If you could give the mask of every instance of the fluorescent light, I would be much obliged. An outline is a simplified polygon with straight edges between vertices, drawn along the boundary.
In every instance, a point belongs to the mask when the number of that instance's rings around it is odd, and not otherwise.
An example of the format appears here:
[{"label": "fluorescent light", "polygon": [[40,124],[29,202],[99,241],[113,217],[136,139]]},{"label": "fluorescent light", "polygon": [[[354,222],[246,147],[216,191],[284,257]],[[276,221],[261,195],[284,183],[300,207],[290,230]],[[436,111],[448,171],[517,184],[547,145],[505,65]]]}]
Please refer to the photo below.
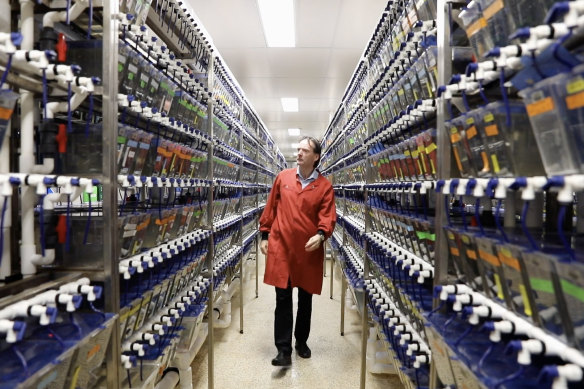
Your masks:
[{"label": "fluorescent light", "polygon": [[[299,143],[293,143],[290,145],[292,149],[298,149],[299,145]],[[297,153],[298,152],[294,153],[297,154]]]},{"label": "fluorescent light", "polygon": [[298,98],[288,98],[284,97],[280,99],[282,100],[281,101],[284,112],[298,112]]},{"label": "fluorescent light", "polygon": [[288,130],[289,136],[299,136],[300,134],[300,129],[298,128],[289,128]]},{"label": "fluorescent light", "polygon": [[294,9],[293,0],[257,0],[267,45],[269,47],[295,47],[295,32]]}]

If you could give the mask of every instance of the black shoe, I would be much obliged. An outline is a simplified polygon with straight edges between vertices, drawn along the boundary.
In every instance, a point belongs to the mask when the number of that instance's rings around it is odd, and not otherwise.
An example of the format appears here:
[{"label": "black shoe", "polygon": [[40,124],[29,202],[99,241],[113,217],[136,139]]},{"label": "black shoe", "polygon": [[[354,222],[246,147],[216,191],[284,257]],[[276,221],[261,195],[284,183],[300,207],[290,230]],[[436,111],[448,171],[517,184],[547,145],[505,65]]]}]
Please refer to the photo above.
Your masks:
[{"label": "black shoe", "polygon": [[311,357],[311,351],[309,347],[308,347],[306,343],[298,343],[294,346],[299,357],[307,359]]},{"label": "black shoe", "polygon": [[291,355],[288,355],[283,352],[278,352],[278,355],[271,361],[273,366],[290,366],[291,364]]}]

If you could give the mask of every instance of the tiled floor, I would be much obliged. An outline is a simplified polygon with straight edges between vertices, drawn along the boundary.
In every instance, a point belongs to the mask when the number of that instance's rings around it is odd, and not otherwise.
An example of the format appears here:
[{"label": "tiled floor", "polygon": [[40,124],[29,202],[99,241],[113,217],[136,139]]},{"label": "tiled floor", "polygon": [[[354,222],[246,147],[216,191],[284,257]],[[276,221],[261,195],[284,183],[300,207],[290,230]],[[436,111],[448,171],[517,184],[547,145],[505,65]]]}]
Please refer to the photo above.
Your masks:
[{"label": "tiled floor", "polygon": [[[324,280],[322,295],[313,297],[313,310],[311,334],[308,343],[312,350],[312,359],[302,359],[292,353],[292,366],[288,368],[273,367],[270,362],[276,354],[276,349],[273,343],[273,319],[275,304],[275,292],[273,287],[263,284],[264,257],[260,254],[259,273],[259,297],[255,299],[255,271],[250,271],[251,276],[244,280],[244,334],[239,333],[239,296],[238,291],[232,300],[232,321],[230,327],[223,329],[215,329],[214,387],[220,389],[275,388],[359,388],[360,378],[361,322],[357,311],[347,308],[345,318],[345,335],[340,337],[340,310],[341,282],[338,273],[334,279],[334,297],[330,300],[330,261],[327,259],[327,276]],[[208,350],[206,341],[192,364],[194,388],[208,388]],[[367,388],[381,388],[402,389],[403,387],[396,375],[375,375],[367,373]],[[247,269],[254,270],[254,263]]]}]

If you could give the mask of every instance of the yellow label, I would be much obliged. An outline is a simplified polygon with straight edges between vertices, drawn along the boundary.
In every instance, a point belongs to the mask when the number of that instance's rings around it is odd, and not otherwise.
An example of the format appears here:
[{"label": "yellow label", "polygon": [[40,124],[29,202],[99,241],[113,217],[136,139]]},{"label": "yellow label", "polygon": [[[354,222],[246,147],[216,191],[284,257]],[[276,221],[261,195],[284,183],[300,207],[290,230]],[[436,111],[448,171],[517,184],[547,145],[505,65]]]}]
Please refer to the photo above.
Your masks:
[{"label": "yellow label", "polygon": [[471,139],[477,135],[477,131],[475,126],[471,126],[471,127],[467,129],[466,133],[467,139]]},{"label": "yellow label", "polygon": [[497,125],[496,124],[492,124],[494,125],[485,126],[485,132],[487,136],[495,136],[499,134]]},{"label": "yellow label", "polygon": [[572,94],[579,92],[584,91],[584,79],[580,78],[574,80],[567,83],[566,87],[567,93],[571,95]]},{"label": "yellow label", "polygon": [[570,110],[576,109],[580,108],[584,106],[584,92],[581,92],[574,95],[570,96],[569,96],[565,99],[567,108]]},{"label": "yellow label", "polygon": [[522,297],[524,305],[524,311],[526,315],[531,316],[532,316],[532,312],[528,296],[527,295],[527,291],[524,285],[519,283],[519,287],[520,293]]},{"label": "yellow label", "polygon": [[426,154],[428,154],[436,150],[437,149],[437,145],[434,143],[433,143],[428,146],[427,146],[425,150]]},{"label": "yellow label", "polygon": [[554,110],[554,104],[552,98],[548,97],[533,103],[526,105],[527,112],[530,117],[539,115]]},{"label": "yellow label", "polygon": [[465,244],[469,244],[470,242],[470,238],[468,236],[464,235],[462,236],[462,240]]},{"label": "yellow label", "polygon": [[453,233],[449,231],[448,230],[447,235],[448,239],[453,240],[455,239],[453,238],[455,238]]},{"label": "yellow label", "polygon": [[419,152],[416,150],[415,150],[411,152],[411,156],[414,158],[418,158],[419,156]]},{"label": "yellow label", "polygon": [[497,290],[497,297],[502,300],[504,300],[504,296],[503,292],[502,285],[499,275],[496,273],[495,272],[494,277]]},{"label": "yellow label", "polygon": [[483,119],[486,123],[494,121],[494,115],[491,113],[489,113],[485,115]]},{"label": "yellow label", "polygon": [[489,21],[492,17],[494,15],[502,9],[503,9],[504,5],[503,0],[496,0],[496,1],[483,11],[483,17]]},{"label": "yellow label", "polygon": [[500,168],[496,154],[492,154],[491,157],[492,162],[493,166],[493,170],[495,173],[499,173],[500,172]]},{"label": "yellow label", "polygon": [[473,124],[475,123],[473,122],[475,122],[473,117],[470,117],[466,119],[466,124],[470,125]]}]

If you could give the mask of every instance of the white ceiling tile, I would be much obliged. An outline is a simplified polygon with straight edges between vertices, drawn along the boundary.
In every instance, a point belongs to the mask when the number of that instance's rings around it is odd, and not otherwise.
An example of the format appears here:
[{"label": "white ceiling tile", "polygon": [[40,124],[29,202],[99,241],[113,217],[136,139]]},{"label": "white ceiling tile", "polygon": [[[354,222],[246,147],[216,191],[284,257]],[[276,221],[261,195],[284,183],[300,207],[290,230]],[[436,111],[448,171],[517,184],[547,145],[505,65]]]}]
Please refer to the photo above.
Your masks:
[{"label": "white ceiling tile", "polygon": [[355,48],[363,51],[375,28],[381,17],[387,3],[387,0],[363,0],[359,1],[351,0],[342,0],[337,28],[333,45],[333,47],[344,48]]},{"label": "white ceiling tile", "polygon": [[209,33],[213,42],[220,52],[225,48],[235,48],[266,47],[266,43],[258,10],[256,0],[219,0],[215,1],[203,0],[187,0],[190,5],[205,28]]},{"label": "white ceiling tile", "polygon": [[316,47],[327,48],[332,46],[337,26],[338,16],[341,0],[296,0],[295,4],[296,8],[296,27],[297,47]]},{"label": "white ceiling tile", "polygon": [[267,54],[271,67],[268,76],[273,77],[295,77],[300,78],[327,77],[331,50],[327,48],[302,48],[292,49],[281,48],[268,50]]}]

